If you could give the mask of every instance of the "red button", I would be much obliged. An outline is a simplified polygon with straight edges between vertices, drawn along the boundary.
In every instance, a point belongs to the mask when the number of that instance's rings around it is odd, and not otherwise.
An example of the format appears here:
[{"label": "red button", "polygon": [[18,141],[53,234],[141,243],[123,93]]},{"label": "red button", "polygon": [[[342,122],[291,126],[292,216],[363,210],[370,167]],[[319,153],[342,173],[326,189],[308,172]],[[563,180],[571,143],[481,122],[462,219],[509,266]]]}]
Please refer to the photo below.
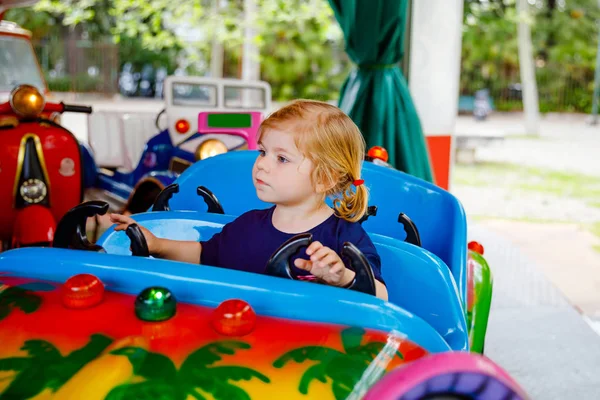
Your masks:
[{"label": "red button", "polygon": [[78,309],[91,307],[97,305],[102,301],[104,293],[104,285],[98,278],[90,274],[80,274],[70,277],[61,288],[61,295],[63,304],[69,308],[74,308]]},{"label": "red button", "polygon": [[472,241],[468,243],[468,249],[482,255],[484,254],[484,247],[479,243],[475,241]]},{"label": "red button", "polygon": [[245,301],[237,299],[231,299],[223,302],[213,311],[211,323],[215,331],[223,335],[230,336],[243,336],[248,334],[254,330],[256,323],[256,314],[250,305]]}]

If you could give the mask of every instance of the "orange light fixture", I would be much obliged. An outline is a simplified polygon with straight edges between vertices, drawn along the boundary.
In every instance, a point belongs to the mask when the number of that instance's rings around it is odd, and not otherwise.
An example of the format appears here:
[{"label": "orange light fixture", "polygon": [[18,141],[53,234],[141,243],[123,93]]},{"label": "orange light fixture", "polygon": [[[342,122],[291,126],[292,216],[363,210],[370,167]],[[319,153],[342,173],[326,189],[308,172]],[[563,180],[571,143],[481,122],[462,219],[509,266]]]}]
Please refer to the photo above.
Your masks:
[{"label": "orange light fixture", "polygon": [[195,155],[196,160],[201,160],[221,154],[228,152],[228,148],[224,143],[219,140],[215,139],[208,139],[201,144],[196,150]]},{"label": "orange light fixture", "polygon": [[25,118],[37,118],[42,112],[45,105],[45,98],[35,86],[29,85],[21,85],[17,87],[10,93],[9,102],[14,112],[18,115]]},{"label": "orange light fixture", "polygon": [[379,146],[374,146],[370,148],[368,152],[368,156],[374,159],[378,159],[387,163],[389,158],[389,156],[387,150],[383,147]]},{"label": "orange light fixture", "polygon": [[211,320],[211,324],[214,330],[223,335],[230,336],[243,336],[248,334],[254,330],[256,323],[256,314],[250,305],[245,301],[237,299],[230,299],[222,302],[213,312]]},{"label": "orange light fixture", "polygon": [[190,128],[190,124],[187,120],[183,119],[181,119],[176,122],[175,127],[176,131],[180,134],[184,134],[188,132]]}]

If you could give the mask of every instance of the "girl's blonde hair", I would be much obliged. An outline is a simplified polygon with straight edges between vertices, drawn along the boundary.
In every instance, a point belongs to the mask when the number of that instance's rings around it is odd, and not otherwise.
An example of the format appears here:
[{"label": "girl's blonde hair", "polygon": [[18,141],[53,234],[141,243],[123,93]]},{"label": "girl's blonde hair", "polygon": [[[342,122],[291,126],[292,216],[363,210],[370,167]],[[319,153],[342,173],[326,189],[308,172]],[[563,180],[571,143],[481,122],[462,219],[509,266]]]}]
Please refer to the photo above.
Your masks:
[{"label": "girl's blonde hair", "polygon": [[265,131],[272,129],[281,129],[294,133],[296,145],[301,152],[314,164],[312,179],[313,184],[321,183],[327,185],[333,185],[324,195],[333,198],[334,208],[338,216],[346,220],[353,222],[360,220],[367,211],[368,201],[368,192],[364,185],[353,186],[354,181],[360,179],[361,165],[364,159],[365,149],[365,141],[359,129],[353,121],[337,107],[324,102],[300,99],[293,102],[274,112],[261,124],[258,134],[259,139]]}]

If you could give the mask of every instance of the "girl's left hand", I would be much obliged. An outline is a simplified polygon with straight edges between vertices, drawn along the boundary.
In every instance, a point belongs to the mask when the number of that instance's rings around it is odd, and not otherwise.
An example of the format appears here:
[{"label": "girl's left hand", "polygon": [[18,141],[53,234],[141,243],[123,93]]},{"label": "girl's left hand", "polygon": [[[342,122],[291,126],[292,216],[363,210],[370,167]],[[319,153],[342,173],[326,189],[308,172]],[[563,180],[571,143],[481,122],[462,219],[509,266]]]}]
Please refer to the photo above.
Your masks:
[{"label": "girl's left hand", "polygon": [[354,273],[346,268],[343,262],[337,253],[328,247],[324,246],[319,242],[315,241],[309,245],[305,253],[310,256],[310,260],[296,259],[294,263],[296,267],[307,271],[317,278],[331,285],[338,286],[345,286],[353,279]]}]

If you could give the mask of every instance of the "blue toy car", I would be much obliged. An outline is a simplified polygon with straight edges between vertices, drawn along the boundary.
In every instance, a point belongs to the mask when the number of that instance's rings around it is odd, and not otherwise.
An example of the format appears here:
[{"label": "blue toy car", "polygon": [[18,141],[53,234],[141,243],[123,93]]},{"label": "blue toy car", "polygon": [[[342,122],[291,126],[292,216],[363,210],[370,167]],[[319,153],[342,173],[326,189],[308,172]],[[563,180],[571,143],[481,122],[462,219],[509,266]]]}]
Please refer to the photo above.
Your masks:
[{"label": "blue toy car", "polygon": [[[11,292],[10,302],[25,311],[9,310],[0,326],[0,342],[9,344],[0,349],[0,363],[7,359],[24,361],[2,364],[24,373],[36,356],[34,346],[54,347],[66,362],[54,361],[53,371],[61,377],[51,389],[98,398],[141,397],[146,392],[178,399],[194,393],[219,399],[248,398],[393,399],[458,398],[483,399],[527,399],[517,384],[490,360],[473,352],[468,321],[469,284],[468,253],[482,270],[488,268],[483,257],[467,249],[465,216],[459,201],[446,191],[395,170],[365,162],[362,175],[371,195],[371,213],[362,222],[381,255],[382,271],[389,293],[389,302],[373,297],[372,278],[358,251],[349,244],[345,249],[361,287],[356,291],[294,280],[287,267],[289,255],[311,239],[303,236],[291,239],[272,256],[263,275],[206,266],[199,266],[148,257],[148,250],[136,225],[122,233],[109,228],[96,244],[88,243],[84,228],[86,217],[107,212],[107,203],[91,202],[76,206],[58,225],[54,249],[19,249],[0,254],[0,280]],[[268,206],[257,199],[249,173],[257,151],[238,151],[213,157],[193,164],[156,200],[154,211],[133,215],[134,219],[160,237],[192,240],[207,239],[245,210]],[[6,388],[16,394],[29,388],[15,380]],[[53,315],[66,325],[43,326]],[[76,353],[78,362],[69,364],[66,359]],[[29,392],[31,398],[45,389],[41,387]],[[474,312],[482,300],[475,300]]]}]

